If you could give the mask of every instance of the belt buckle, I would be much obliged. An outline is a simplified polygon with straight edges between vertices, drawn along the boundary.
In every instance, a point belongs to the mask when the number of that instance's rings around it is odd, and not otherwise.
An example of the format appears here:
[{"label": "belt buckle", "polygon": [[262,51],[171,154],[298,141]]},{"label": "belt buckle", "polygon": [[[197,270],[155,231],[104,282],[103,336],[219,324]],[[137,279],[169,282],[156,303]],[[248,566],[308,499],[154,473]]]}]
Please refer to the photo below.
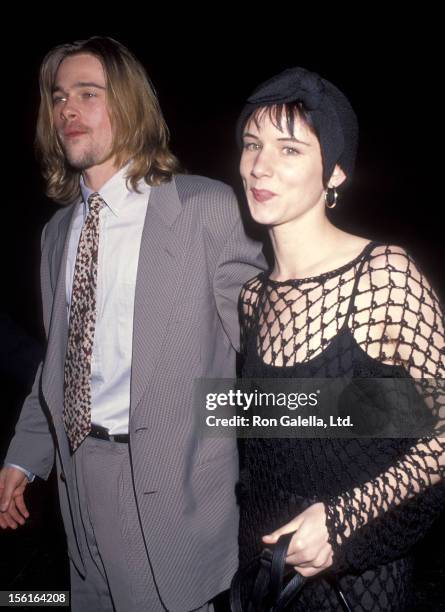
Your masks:
[{"label": "belt buckle", "polygon": [[109,436],[108,431],[106,428],[96,424],[92,423],[91,424],[91,430],[90,432],[92,436],[103,440],[109,440]]}]

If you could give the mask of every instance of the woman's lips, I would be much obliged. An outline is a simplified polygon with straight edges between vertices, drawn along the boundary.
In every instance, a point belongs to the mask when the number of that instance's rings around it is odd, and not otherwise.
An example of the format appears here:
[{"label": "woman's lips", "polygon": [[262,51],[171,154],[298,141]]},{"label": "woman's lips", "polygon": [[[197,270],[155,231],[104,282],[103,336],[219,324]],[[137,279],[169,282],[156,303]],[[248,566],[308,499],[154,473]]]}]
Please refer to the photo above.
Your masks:
[{"label": "woman's lips", "polygon": [[256,201],[260,202],[264,202],[267,201],[276,195],[275,193],[267,190],[260,190],[252,188],[251,189],[252,194]]}]

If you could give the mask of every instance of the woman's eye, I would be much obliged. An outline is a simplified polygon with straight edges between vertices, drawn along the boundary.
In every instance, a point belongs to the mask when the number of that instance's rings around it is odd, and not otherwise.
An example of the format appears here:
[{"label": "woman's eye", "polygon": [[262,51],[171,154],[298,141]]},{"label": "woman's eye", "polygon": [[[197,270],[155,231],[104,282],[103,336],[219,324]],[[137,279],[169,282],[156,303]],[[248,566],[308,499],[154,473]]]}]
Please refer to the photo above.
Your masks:
[{"label": "woman's eye", "polygon": [[84,92],[82,95],[83,97],[88,99],[91,98],[96,97],[96,93],[94,92]]},{"label": "woman's eye", "polygon": [[63,97],[56,97],[55,99],[54,97],[52,101],[53,105],[59,104],[58,103],[65,100],[65,98]]},{"label": "woman's eye", "polygon": [[243,146],[244,149],[250,151],[254,151],[259,149],[260,147],[261,146],[257,143],[253,142],[245,142]]},{"label": "woman's eye", "polygon": [[286,155],[298,155],[299,153],[300,152],[296,149],[291,147],[286,147],[283,149]]}]

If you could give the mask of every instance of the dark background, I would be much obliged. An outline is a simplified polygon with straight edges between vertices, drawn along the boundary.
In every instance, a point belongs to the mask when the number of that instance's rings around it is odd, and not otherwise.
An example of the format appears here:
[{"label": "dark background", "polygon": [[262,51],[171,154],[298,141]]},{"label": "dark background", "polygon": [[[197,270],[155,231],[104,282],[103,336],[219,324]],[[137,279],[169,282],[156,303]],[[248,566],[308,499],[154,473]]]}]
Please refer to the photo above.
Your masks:
[{"label": "dark background", "polygon": [[[441,174],[437,161],[443,159],[439,131],[442,122],[441,69],[435,30],[437,15],[418,12],[390,18],[383,8],[327,17],[322,7],[309,17],[297,8],[289,10],[280,5],[262,8],[251,5],[252,16],[245,20],[214,5],[212,14],[190,11],[182,14],[166,10],[161,16],[149,10],[129,16],[126,26],[118,14],[111,25],[76,14],[80,7],[67,7],[51,14],[36,13],[34,27],[15,33],[15,42],[2,41],[4,102],[2,127],[4,158],[2,223],[5,230],[1,242],[3,299],[0,318],[2,338],[1,377],[4,404],[0,443],[0,459],[5,452],[43,344],[38,276],[40,231],[56,208],[43,195],[44,187],[33,152],[34,129],[38,106],[38,67],[44,55],[52,46],[97,34],[112,36],[128,46],[144,64],[155,86],[172,136],[172,148],[189,172],[209,176],[232,184],[242,199],[237,171],[239,156],[234,140],[234,126],[243,102],[256,85],[285,68],[298,65],[317,71],[345,92],[359,116],[360,146],[354,181],[341,197],[331,219],[344,229],[372,238],[402,245],[412,254],[443,300],[445,293]],[[55,497],[55,484],[52,478],[49,483],[37,482],[27,489],[31,518],[16,532],[0,532],[0,588],[31,589],[68,588],[64,540]],[[419,547],[416,580],[420,610],[445,610],[445,554],[438,541],[443,541],[443,520]]]}]

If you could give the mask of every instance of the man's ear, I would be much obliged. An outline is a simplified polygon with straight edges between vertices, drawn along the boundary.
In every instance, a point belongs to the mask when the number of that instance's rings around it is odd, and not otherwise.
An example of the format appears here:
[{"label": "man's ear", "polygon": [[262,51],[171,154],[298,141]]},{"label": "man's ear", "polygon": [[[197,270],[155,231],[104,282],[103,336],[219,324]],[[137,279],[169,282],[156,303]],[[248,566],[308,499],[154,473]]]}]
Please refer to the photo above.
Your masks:
[{"label": "man's ear", "polygon": [[334,169],[330,179],[328,183],[328,187],[331,188],[340,186],[346,179],[346,176],[344,172],[341,167],[337,164]]}]

